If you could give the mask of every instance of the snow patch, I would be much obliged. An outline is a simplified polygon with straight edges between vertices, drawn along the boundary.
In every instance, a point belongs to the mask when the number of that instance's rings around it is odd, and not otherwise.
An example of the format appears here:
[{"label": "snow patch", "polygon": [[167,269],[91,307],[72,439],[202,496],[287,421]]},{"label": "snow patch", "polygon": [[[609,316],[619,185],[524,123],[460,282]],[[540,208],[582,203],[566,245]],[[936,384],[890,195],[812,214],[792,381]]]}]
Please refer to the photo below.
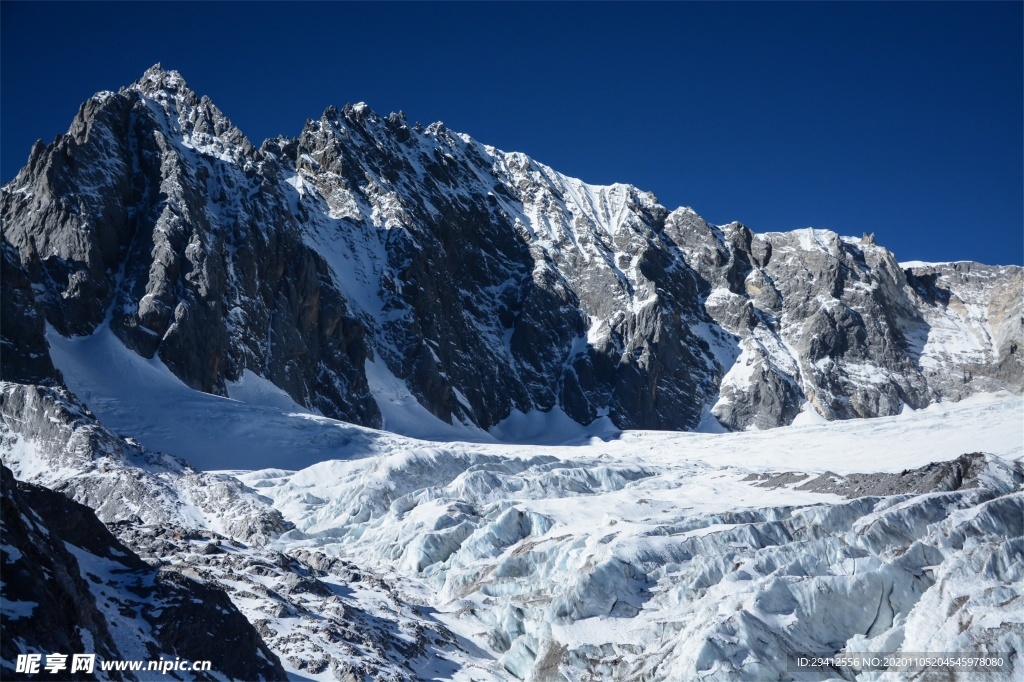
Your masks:
[{"label": "snow patch", "polygon": [[299,405],[283,390],[269,380],[256,374],[247,368],[236,382],[226,382],[228,395],[231,399],[257,406],[269,407],[288,412],[303,413],[310,413],[309,409]]},{"label": "snow patch", "polygon": [[493,440],[481,429],[461,424],[448,424],[427,410],[409,391],[405,382],[395,376],[380,357],[376,362],[366,360],[365,371],[370,390],[382,415],[382,426],[384,430],[402,434],[414,438],[429,440],[462,440],[466,441]]},{"label": "snow patch", "polygon": [[584,426],[568,417],[561,408],[554,408],[547,412],[536,410],[525,412],[514,410],[508,417],[489,429],[489,433],[502,443],[517,444],[552,445],[587,444],[593,439],[606,440],[616,437],[620,432],[606,415],[599,417],[588,425]]}]

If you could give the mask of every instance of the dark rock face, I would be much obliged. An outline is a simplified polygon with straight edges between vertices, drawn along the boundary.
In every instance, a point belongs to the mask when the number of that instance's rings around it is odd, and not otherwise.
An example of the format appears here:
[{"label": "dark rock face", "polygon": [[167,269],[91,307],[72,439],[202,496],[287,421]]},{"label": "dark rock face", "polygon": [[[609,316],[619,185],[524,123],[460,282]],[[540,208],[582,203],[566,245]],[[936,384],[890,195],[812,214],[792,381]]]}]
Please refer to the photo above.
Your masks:
[{"label": "dark rock face", "polygon": [[0,196],[4,235],[20,253],[21,261],[45,291],[38,300],[51,324],[64,335],[91,333],[110,314],[110,326],[126,345],[147,358],[156,355],[186,384],[199,390],[224,394],[226,380],[237,379],[245,368],[266,376],[305,404],[341,418],[367,424],[380,421],[376,406],[369,394],[362,367],[367,352],[360,323],[348,314],[343,297],[331,284],[324,261],[303,245],[303,238],[276,179],[277,171],[207,99],[196,97],[176,74],[153,68],[131,89],[97,95],[82,106],[69,132],[45,148],[37,144],[28,165]]},{"label": "dark rock face", "polygon": [[434,124],[423,132],[411,130],[400,116],[382,119],[361,104],[339,112],[330,108],[319,121],[309,122],[297,141],[264,145],[287,166],[294,166],[298,214],[318,217],[310,231],[323,252],[337,239],[344,243],[335,273],[353,264],[377,289],[362,293],[342,286],[374,332],[375,352],[435,415],[489,427],[515,410],[561,408],[582,424],[607,413],[617,425],[691,429],[699,422],[702,404],[713,387],[714,371],[688,324],[702,320],[694,278],[679,263],[660,233],[667,212],[649,195],[631,187],[589,188],[519,154],[505,154]]},{"label": "dark rock face", "polygon": [[0,256],[2,260],[0,267],[0,376],[9,381],[34,384],[51,384],[60,382],[60,378],[51,361],[44,335],[44,315],[37,308],[30,275],[20,263],[17,251],[4,239],[0,244]]},{"label": "dark rock face", "polygon": [[[166,656],[212,661],[212,671],[233,679],[286,679],[279,661],[223,591],[172,572],[157,571],[118,541],[88,508],[47,489],[16,481],[8,468],[0,467],[3,540],[1,552],[4,569],[2,622],[4,634],[0,648],[4,666],[12,665],[19,653],[96,653],[98,660],[136,659],[142,653],[153,659]],[[189,679],[217,679],[210,674],[188,672]],[[4,679],[36,678],[4,670]],[[78,672],[61,679],[96,679]]]},{"label": "dark rock face", "polygon": [[[688,208],[669,212],[651,195],[627,184],[597,187],[563,176],[521,154],[500,152],[437,124],[411,127],[400,113],[381,118],[363,104],[328,110],[293,139],[277,138],[255,148],[208,99],[195,96],[177,73],[153,67],[138,82],[118,93],[101,93],[84,104],[68,133],[47,147],[37,143],[24,170],[0,194],[3,235],[16,251],[22,274],[8,282],[62,334],[88,334],[106,320],[126,345],[146,357],[157,355],[189,387],[220,394],[246,370],[267,377],[297,401],[330,416],[368,425],[383,425],[371,382],[392,374],[438,418],[490,427],[514,411],[561,409],[582,424],[606,415],[620,428],[693,429],[710,413],[730,429],[785,425],[807,408],[831,419],[877,416],[998,387],[1019,391],[1022,378],[1021,269],[958,264],[922,272],[902,269],[884,247],[818,230],[756,235],[740,223],[713,227]],[[4,379],[48,373],[36,342],[4,365]],[[11,323],[19,339],[38,327],[27,304],[25,320]],[[966,328],[976,337],[956,353]]]},{"label": "dark rock face", "polygon": [[[778,474],[752,474],[744,480],[756,481],[759,487],[774,488],[793,485],[795,490],[834,494],[850,499],[872,496],[917,495],[985,487],[984,476],[989,461],[983,453],[969,453],[949,461],[932,463],[916,469],[910,469],[897,473],[875,473],[840,475],[829,471],[812,478],[806,474],[789,472]],[[1024,483],[1024,467],[1015,462],[1009,470],[1010,483],[1018,487]],[[1020,527],[1019,519],[1009,519],[1016,529]]]}]

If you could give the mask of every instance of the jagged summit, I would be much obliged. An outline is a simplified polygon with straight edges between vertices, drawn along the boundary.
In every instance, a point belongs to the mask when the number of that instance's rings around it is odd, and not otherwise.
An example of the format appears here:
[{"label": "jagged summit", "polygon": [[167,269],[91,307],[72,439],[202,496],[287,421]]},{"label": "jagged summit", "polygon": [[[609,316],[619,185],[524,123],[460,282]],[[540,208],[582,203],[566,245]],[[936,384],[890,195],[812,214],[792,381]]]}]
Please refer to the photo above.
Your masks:
[{"label": "jagged summit", "polygon": [[361,117],[376,116],[376,115],[365,102],[360,102],[353,104],[346,104],[342,112],[348,117],[352,116]]},{"label": "jagged summit", "polygon": [[32,304],[60,335],[92,334],[104,324],[131,350],[159,361],[190,387],[222,395],[249,373],[269,380],[300,404],[331,416],[384,428],[490,428],[517,414],[560,413],[581,424],[653,429],[764,428],[790,423],[800,415],[830,419],[886,415],[983,390],[1021,389],[1020,269],[904,270],[882,246],[820,230],[756,234],[740,223],[712,226],[690,208],[668,209],[650,193],[628,184],[589,185],[516,152],[504,152],[437,124],[410,127],[401,113],[380,117],[364,103],[329,108],[294,138],[272,138],[256,149],[210,100],[192,93],[179,73],[154,65],[131,87],[89,99],[64,137],[34,149],[28,165],[0,196],[5,235],[32,285]]},{"label": "jagged summit", "polygon": [[179,71],[164,69],[160,63],[156,63],[144,72],[141,78],[131,85],[128,89],[134,89],[151,96],[162,90],[178,93],[192,93]]}]

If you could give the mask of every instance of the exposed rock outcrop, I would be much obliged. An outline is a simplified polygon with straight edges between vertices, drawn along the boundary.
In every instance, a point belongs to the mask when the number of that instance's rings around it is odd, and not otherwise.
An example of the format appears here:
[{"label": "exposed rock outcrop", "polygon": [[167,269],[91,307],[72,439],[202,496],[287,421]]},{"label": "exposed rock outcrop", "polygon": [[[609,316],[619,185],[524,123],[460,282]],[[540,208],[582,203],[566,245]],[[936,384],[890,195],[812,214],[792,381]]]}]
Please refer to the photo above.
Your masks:
[{"label": "exposed rock outcrop", "polygon": [[[4,578],[2,585],[3,608],[0,612],[4,634],[0,646],[4,679],[36,679],[38,675],[20,675],[12,669],[19,653],[66,654],[66,667],[60,679],[148,679],[153,673],[99,673],[102,661],[175,659],[211,662],[211,671],[167,672],[170,679],[286,679],[279,661],[222,590],[174,572],[155,569],[111,535],[92,510],[48,489],[16,481],[10,469],[0,466],[0,501],[3,534],[0,550]],[[94,674],[70,673],[71,654],[96,653]]]},{"label": "exposed rock outcrop", "polygon": [[109,324],[126,345],[148,359],[156,354],[187,386],[223,395],[225,379],[238,378],[246,367],[269,378],[300,401],[332,415],[365,424],[377,424],[380,416],[367,388],[363,366],[367,354],[361,324],[348,314],[343,297],[332,283],[324,260],[303,244],[303,231],[292,216],[275,161],[259,153],[207,98],[198,98],[176,74],[154,67],[135,85],[118,93],[100,93],[83,104],[68,133],[48,146],[35,146],[27,166],[0,196],[4,237],[16,247],[41,294],[37,297],[48,321],[63,335],[89,334],[110,315]]}]

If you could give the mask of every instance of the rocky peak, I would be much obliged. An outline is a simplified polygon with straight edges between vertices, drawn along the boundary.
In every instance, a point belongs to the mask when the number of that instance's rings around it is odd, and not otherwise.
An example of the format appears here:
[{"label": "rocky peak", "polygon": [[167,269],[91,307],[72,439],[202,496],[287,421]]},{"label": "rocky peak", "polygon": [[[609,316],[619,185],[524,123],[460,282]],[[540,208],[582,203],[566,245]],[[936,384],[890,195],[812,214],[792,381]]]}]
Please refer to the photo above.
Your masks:
[{"label": "rocky peak", "polygon": [[155,97],[162,91],[170,93],[195,96],[193,92],[189,89],[183,77],[177,71],[164,69],[160,63],[156,63],[145,71],[142,77],[127,88],[136,90],[148,96]]},{"label": "rocky peak", "polygon": [[365,121],[377,121],[377,116],[369,106],[364,102],[359,102],[354,104],[346,104],[341,111],[342,116],[351,123],[362,123]]},{"label": "rocky peak", "polygon": [[248,139],[216,106],[207,96],[198,96],[187,84],[179,72],[163,69],[159,63],[148,69],[140,79],[121,92],[127,93],[135,92],[162,108],[167,118],[166,122],[170,133],[180,135],[184,142],[212,154],[234,158],[239,161],[250,160],[255,148]]}]

